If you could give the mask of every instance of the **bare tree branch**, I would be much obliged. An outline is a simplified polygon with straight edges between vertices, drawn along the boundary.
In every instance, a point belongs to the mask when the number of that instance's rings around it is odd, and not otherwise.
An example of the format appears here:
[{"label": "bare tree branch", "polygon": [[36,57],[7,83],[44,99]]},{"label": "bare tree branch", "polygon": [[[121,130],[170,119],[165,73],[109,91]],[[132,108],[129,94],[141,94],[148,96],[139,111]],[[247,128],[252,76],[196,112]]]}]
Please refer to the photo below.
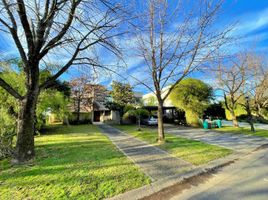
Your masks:
[{"label": "bare tree branch", "polygon": [[21,100],[24,98],[13,88],[4,80],[0,77],[0,86],[4,88],[8,93],[14,97],[19,100]]}]

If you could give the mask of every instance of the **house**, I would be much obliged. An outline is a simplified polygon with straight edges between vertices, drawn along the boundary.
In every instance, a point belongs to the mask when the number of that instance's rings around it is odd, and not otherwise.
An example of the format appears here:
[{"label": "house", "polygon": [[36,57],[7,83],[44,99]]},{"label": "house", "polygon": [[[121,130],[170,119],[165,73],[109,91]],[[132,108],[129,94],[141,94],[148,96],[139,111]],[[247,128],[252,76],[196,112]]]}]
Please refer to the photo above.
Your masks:
[{"label": "house", "polygon": [[[155,93],[151,92],[151,93],[146,94],[142,96],[142,99],[144,103],[144,105],[149,106],[157,106],[157,101]],[[174,106],[169,98],[167,98],[164,103],[164,107],[174,107]],[[163,88],[162,92],[162,96],[166,95],[166,93],[167,93],[170,86],[166,86],[168,87]]]},{"label": "house", "polygon": [[109,99],[109,92],[104,86],[97,84],[85,84],[82,89],[78,90],[79,89],[73,88],[71,90],[71,102],[72,102],[70,106],[71,113],[72,113],[70,118],[69,119],[70,122],[74,122],[77,121],[86,123],[89,122],[104,122],[108,121],[116,123],[120,120],[118,113],[115,111],[110,110],[105,106],[105,102]]},{"label": "house", "polygon": [[[164,121],[167,122],[173,122],[176,120],[183,120],[185,119],[185,115],[184,111],[177,108],[173,105],[171,100],[168,97],[163,104],[163,109]],[[152,92],[144,95],[143,94],[142,100],[144,104],[144,108],[151,112],[152,113],[156,113],[158,109],[158,102],[155,93]],[[168,87],[163,88],[162,92],[162,96],[163,96],[167,93],[170,86],[166,86]]]}]

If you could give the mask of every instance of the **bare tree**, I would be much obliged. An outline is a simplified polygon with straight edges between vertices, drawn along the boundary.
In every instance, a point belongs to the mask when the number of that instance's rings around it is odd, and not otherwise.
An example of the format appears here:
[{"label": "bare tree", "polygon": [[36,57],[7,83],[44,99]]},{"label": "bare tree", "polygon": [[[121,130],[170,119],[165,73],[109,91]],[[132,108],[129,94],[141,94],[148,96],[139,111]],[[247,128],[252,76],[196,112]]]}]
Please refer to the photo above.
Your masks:
[{"label": "bare tree", "polygon": [[251,52],[244,52],[234,55],[227,60],[224,64],[220,63],[217,68],[217,76],[219,87],[224,93],[224,97],[225,107],[230,113],[232,117],[234,127],[238,127],[238,123],[235,111],[238,105],[243,107],[247,113],[252,130],[254,130],[252,116],[252,112],[256,107],[261,106],[265,106],[261,103],[265,103],[265,91],[267,74],[266,74],[260,57],[255,54]]},{"label": "bare tree", "polygon": [[139,16],[137,24],[134,27],[134,35],[138,50],[138,54],[144,61],[146,68],[143,72],[148,74],[144,80],[139,77],[132,77],[137,81],[155,94],[158,102],[158,142],[164,141],[163,112],[163,107],[164,103],[176,85],[183,79],[193,72],[202,69],[205,63],[213,59],[216,54],[213,54],[228,40],[228,34],[231,29],[230,27],[221,30],[215,28],[216,20],[223,1],[201,0],[189,6],[187,1],[179,1],[176,8],[171,7],[167,0],[148,0],[145,6],[146,12],[143,17]]},{"label": "bare tree", "polygon": [[76,123],[80,124],[80,118],[81,108],[89,108],[89,110],[93,110],[93,101],[91,98],[91,92],[92,94],[91,87],[91,83],[89,79],[85,77],[79,77],[74,79],[70,82],[71,90],[71,97],[73,105],[73,109],[76,113],[77,114]]},{"label": "bare tree", "polygon": [[252,100],[252,104],[253,109],[258,117],[264,118],[263,114],[263,110],[268,107],[268,71],[267,60],[265,57],[261,55],[251,54],[249,58],[249,60],[252,70],[252,76],[251,80],[248,81],[246,91],[247,89],[247,94]]},{"label": "bare tree", "polygon": [[[119,34],[113,29],[121,22],[118,16],[118,5],[110,3],[105,0],[45,0],[41,1],[35,0],[1,0],[0,7],[0,29],[2,33],[13,40],[22,61],[23,68],[26,78],[25,86],[26,88],[26,94],[21,94],[6,81],[0,78],[0,86],[20,102],[20,110],[18,120],[18,126],[16,150],[16,162],[23,162],[31,159],[35,156],[34,145],[34,118],[37,100],[41,90],[48,88],[54,80],[58,78],[72,66],[81,64],[101,67],[94,53],[97,48],[102,48],[118,55],[118,50],[113,42],[112,38]],[[53,76],[40,83],[40,69],[47,68],[52,71]],[[52,68],[48,63],[57,61],[58,67]]]},{"label": "bare tree", "polygon": [[254,98],[254,108],[256,112],[259,117],[264,117],[263,112],[263,110],[268,108],[268,72],[267,72],[260,77],[260,82],[256,88],[255,87]]},{"label": "bare tree", "polygon": [[236,109],[239,104],[239,102],[242,98],[244,94],[242,91],[245,85],[247,78],[246,68],[247,66],[246,61],[247,63],[246,57],[241,55],[237,55],[232,58],[228,58],[228,62],[224,64],[220,63],[217,67],[217,80],[219,88],[223,91],[224,95],[224,99],[225,107],[230,113],[232,118],[234,128],[239,126],[235,112]]},{"label": "bare tree", "polygon": [[268,74],[267,68],[264,57],[261,56],[254,53],[248,53],[246,58],[247,60],[246,69],[247,75],[247,79],[243,87],[242,93],[245,98],[240,104],[244,107],[247,113],[248,119],[248,123],[250,124],[252,133],[253,132],[255,132],[254,122],[253,117],[253,112],[260,117],[264,117],[262,115],[262,109],[267,108],[268,102],[268,97],[266,93],[268,84],[267,80]]}]

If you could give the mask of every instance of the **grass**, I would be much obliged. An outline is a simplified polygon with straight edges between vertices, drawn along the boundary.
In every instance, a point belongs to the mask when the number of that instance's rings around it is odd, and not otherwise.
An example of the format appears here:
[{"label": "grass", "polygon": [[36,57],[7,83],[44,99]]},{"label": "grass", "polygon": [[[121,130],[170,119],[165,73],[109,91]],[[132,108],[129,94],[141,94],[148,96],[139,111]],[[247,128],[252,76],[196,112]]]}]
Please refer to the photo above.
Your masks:
[{"label": "grass", "polygon": [[115,127],[136,137],[140,139],[156,146],[170,153],[174,156],[178,157],[195,165],[199,165],[207,163],[210,161],[226,156],[232,153],[232,151],[228,149],[214,145],[207,144],[199,141],[187,139],[182,137],[178,137],[174,135],[165,133],[166,138],[166,142],[162,144],[156,142],[157,135],[157,131],[155,129],[147,128],[142,128],[142,131],[138,131],[136,125],[117,125]]},{"label": "grass", "polygon": [[7,159],[0,162],[0,199],[10,199],[14,200],[19,199],[101,199],[113,196],[124,192],[131,189],[137,188],[150,183],[150,179],[146,176],[112,144],[108,138],[101,134],[97,127],[90,125],[83,125],[79,126],[73,126],[69,127],[57,126],[48,130],[45,135],[36,137],[36,158],[33,165],[12,167]]},{"label": "grass", "polygon": [[255,132],[251,132],[250,128],[248,127],[238,127],[224,126],[224,127],[217,129],[215,129],[216,131],[232,133],[239,134],[245,134],[254,136],[267,137],[268,139],[268,130],[260,129],[256,129],[256,131]]}]

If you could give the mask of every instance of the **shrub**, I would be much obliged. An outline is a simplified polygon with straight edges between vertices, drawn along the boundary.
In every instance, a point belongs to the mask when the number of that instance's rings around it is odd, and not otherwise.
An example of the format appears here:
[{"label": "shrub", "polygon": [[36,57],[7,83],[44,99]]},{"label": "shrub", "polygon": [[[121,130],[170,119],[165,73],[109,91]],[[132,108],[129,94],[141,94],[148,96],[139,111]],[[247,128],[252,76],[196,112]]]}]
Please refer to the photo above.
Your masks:
[{"label": "shrub", "polygon": [[211,99],[212,99],[213,95],[213,91],[211,87],[205,83],[200,80],[191,78],[190,78],[182,80],[179,84],[177,84],[171,93],[169,97],[174,106],[185,111],[186,115],[186,119],[187,123],[193,126],[197,126],[199,125],[198,120],[200,116],[201,118],[203,114],[209,105]]},{"label": "shrub", "polygon": [[16,135],[16,124],[14,123],[15,119],[9,115],[8,114],[5,108],[0,108],[0,114],[1,112],[0,121],[0,159],[1,159],[12,156],[14,152],[13,143],[14,136]]}]

